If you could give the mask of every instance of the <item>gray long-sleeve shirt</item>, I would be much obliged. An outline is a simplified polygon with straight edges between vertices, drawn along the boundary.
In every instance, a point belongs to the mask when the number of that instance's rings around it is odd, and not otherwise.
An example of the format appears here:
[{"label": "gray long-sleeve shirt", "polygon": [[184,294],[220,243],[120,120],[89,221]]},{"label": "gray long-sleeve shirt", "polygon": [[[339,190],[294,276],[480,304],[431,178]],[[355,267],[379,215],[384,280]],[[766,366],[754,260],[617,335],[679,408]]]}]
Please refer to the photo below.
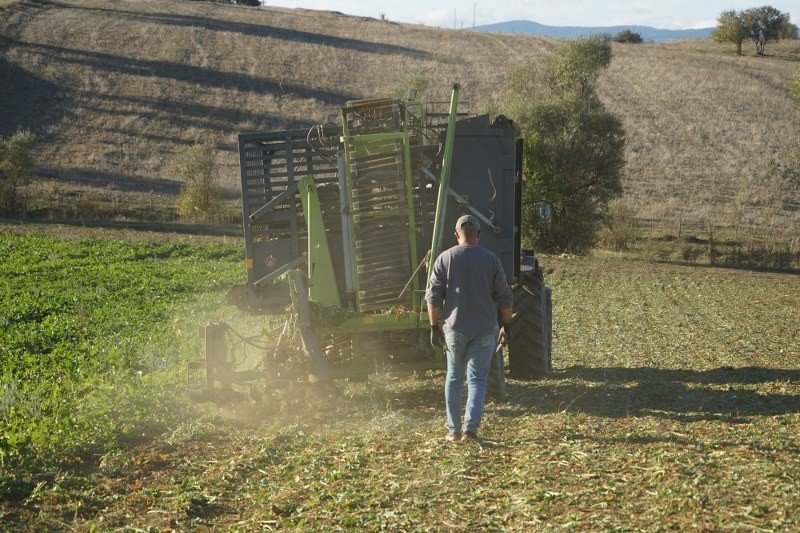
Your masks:
[{"label": "gray long-sleeve shirt", "polygon": [[492,333],[497,326],[497,310],[512,308],[513,299],[500,261],[494,253],[477,245],[457,245],[441,253],[434,263],[430,276],[430,285],[426,293],[426,300],[430,307],[443,308],[442,315],[445,329],[471,336],[486,335]]}]

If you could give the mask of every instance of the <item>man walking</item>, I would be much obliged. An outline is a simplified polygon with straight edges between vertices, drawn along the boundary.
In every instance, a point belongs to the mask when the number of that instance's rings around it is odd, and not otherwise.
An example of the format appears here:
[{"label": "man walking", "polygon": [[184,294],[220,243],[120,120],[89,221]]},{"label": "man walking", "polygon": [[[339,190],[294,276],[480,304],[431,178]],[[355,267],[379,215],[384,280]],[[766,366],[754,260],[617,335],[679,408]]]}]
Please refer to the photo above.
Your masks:
[{"label": "man walking", "polygon": [[[498,333],[498,313],[503,327],[505,340],[509,338],[513,299],[500,261],[494,253],[478,245],[481,230],[478,221],[473,215],[464,215],[457,220],[455,234],[458,244],[440,254],[432,268],[426,298],[431,329],[431,345],[436,348],[446,344],[447,358],[447,371],[445,387],[448,432],[447,440],[475,441],[481,420],[489,371]],[[468,394],[463,427],[461,423],[462,393],[466,370]],[[440,318],[445,322],[442,329],[438,326]]]}]

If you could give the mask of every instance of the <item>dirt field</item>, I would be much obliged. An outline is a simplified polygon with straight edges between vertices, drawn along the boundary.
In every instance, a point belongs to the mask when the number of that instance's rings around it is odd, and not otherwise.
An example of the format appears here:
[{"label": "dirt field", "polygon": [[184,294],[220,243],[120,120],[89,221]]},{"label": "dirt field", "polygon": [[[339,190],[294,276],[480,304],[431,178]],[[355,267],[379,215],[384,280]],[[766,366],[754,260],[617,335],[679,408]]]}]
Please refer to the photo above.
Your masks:
[{"label": "dirt field", "polygon": [[[68,454],[13,469],[7,446],[0,486],[0,524],[10,529],[255,529],[284,527],[442,530],[575,528],[580,529],[749,529],[791,530],[800,527],[800,327],[795,314],[800,305],[800,276],[695,267],[615,259],[543,257],[554,292],[554,373],[536,382],[511,381],[509,402],[488,405],[481,445],[455,445],[444,442],[443,373],[386,377],[366,383],[338,382],[329,387],[292,384],[270,403],[190,404],[178,394],[155,395],[156,387],[180,387],[181,364],[194,345],[173,342],[168,365],[146,382],[133,382],[114,399],[121,410],[132,398],[149,397],[153,405],[145,412],[120,410],[118,423],[131,423],[126,417],[164,413],[163,424],[74,458]],[[146,271],[149,280],[174,267],[217,265],[219,275],[237,277],[236,247],[129,244],[111,250],[107,240],[61,244],[56,240],[49,245],[50,260],[72,269],[86,246],[102,249],[110,266],[116,253],[127,259],[114,270],[120,276]],[[220,312],[212,301],[221,295],[213,285],[202,289],[183,279],[184,293],[205,292],[201,305],[168,304],[171,314],[192,312],[192,318],[171,318],[168,323],[187,325]],[[143,323],[135,353],[150,354],[166,340],[147,331],[177,332],[158,320]],[[5,235],[3,247],[8,254],[31,243]],[[138,309],[141,291],[132,291],[126,307]],[[20,291],[4,285],[5,297],[20,297]],[[154,284],[153,296],[168,298],[167,291]],[[117,364],[119,372],[138,358],[132,356]],[[91,294],[90,280],[80,290]]]}]

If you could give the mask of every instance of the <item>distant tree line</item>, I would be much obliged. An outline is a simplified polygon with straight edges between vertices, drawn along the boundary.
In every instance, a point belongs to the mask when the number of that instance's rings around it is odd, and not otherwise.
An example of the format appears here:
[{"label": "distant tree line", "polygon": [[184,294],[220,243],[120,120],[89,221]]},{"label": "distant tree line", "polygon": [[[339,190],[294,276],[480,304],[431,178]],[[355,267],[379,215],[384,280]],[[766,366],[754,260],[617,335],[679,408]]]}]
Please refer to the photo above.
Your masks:
[{"label": "distant tree line", "polygon": [[742,10],[730,10],[722,12],[717,21],[717,25],[712,34],[712,38],[718,42],[731,42],[737,46],[737,54],[742,56],[742,43],[749,38],[755,44],[757,55],[764,55],[766,43],[783,39],[797,38],[799,28],[790,21],[790,14],[782,12],[770,5]]},{"label": "distant tree line", "polygon": [[[266,0],[211,0],[212,2],[217,3],[238,5],[242,5],[254,7],[261,6],[266,4]],[[194,0],[197,1],[209,1],[207,0]]]}]

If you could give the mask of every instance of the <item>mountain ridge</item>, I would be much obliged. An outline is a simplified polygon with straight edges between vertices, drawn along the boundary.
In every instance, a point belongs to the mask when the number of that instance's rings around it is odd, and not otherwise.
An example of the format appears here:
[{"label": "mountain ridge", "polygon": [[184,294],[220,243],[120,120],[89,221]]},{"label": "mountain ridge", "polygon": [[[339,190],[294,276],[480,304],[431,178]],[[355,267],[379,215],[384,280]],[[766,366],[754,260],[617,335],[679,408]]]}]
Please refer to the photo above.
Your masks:
[{"label": "mountain ridge", "polygon": [[640,35],[644,41],[657,42],[662,42],[691,39],[708,38],[714,28],[681,29],[679,30],[665,29],[642,25],[623,25],[588,27],[584,26],[556,26],[546,25],[527,20],[513,20],[504,22],[478,26],[474,27],[474,31],[533,35],[543,37],[572,39],[582,36],[605,33],[613,35],[627,29]]}]

